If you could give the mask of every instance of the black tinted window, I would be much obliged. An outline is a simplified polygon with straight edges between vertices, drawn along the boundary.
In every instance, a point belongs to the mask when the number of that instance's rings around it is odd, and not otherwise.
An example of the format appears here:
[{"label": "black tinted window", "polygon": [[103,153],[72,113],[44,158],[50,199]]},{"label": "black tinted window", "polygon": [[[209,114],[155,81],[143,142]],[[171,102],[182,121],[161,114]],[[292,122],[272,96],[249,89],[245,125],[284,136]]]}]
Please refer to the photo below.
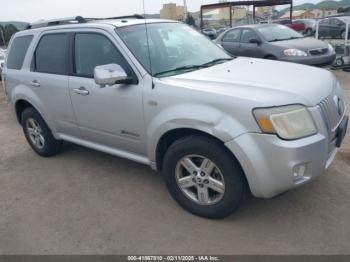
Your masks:
[{"label": "black tinted window", "polygon": [[259,38],[257,34],[252,30],[248,29],[244,29],[242,32],[241,38],[241,42],[244,43],[250,43],[250,40],[254,39],[259,40]]},{"label": "black tinted window", "polygon": [[95,67],[100,65],[113,64],[117,64],[121,66],[130,75],[126,62],[122,56],[110,40],[104,36],[99,34],[87,33],[80,33],[75,35],[75,45],[74,49],[75,59],[75,73],[80,76],[93,77]]},{"label": "black tinted window", "polygon": [[325,25],[329,24],[329,19],[324,19],[326,20],[322,20],[318,23],[321,25]]},{"label": "black tinted window", "polygon": [[12,69],[16,69],[18,70],[22,68],[23,62],[29,46],[33,38],[33,36],[20,36],[22,37],[17,37],[13,40],[7,60],[7,68]]},{"label": "black tinted window", "polygon": [[239,42],[240,38],[240,34],[241,30],[239,29],[234,29],[236,30],[232,30],[225,34],[224,38],[223,39],[224,42]]},{"label": "black tinted window", "polygon": [[42,37],[36,50],[35,55],[35,71],[39,72],[55,74],[68,74],[67,56],[68,40],[68,34],[49,34],[51,35],[46,35]]}]

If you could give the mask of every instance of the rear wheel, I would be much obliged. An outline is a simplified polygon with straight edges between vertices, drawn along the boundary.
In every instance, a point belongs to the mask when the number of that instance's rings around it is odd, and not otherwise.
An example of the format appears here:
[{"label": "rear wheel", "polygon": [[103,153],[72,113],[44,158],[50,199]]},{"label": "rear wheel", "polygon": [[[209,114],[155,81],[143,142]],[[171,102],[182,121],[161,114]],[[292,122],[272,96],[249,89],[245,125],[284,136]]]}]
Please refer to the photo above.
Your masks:
[{"label": "rear wheel", "polygon": [[199,136],[189,136],[175,142],[168,150],[164,159],[163,169],[164,175],[168,189],[172,196],[183,208],[196,215],[209,218],[222,218],[228,216],[238,208],[243,198],[245,184],[244,179],[244,175],[237,160],[231,155],[223,145],[213,139]]},{"label": "rear wheel", "polygon": [[62,147],[62,140],[56,140],[53,136],[49,128],[39,113],[33,108],[29,107],[29,108],[25,109],[21,116],[21,122],[24,133],[26,138],[28,142],[32,148],[37,154],[41,156],[46,157],[52,156],[57,154],[61,151]]}]

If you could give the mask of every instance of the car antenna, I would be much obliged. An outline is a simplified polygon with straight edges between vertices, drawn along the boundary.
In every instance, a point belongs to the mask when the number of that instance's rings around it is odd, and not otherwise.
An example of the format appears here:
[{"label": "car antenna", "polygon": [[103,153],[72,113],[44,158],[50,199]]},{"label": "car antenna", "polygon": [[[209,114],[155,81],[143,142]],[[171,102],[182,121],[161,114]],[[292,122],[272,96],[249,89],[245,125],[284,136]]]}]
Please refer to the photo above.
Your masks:
[{"label": "car antenna", "polygon": [[146,15],[145,0],[143,0],[143,4],[144,18],[146,34],[147,42],[147,48],[149,59],[150,71],[152,79],[151,82],[152,80],[152,91],[155,87],[155,85],[153,80],[152,63],[150,48],[149,41],[149,37],[148,30],[147,26]]}]

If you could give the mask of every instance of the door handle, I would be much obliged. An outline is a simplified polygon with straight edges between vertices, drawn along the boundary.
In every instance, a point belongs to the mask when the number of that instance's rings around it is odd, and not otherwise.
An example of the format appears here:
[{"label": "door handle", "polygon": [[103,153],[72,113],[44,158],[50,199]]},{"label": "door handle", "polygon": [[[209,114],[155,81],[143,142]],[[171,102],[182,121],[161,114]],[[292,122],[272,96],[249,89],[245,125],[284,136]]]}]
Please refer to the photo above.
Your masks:
[{"label": "door handle", "polygon": [[30,82],[30,85],[34,87],[40,87],[40,83],[36,80],[34,80]]},{"label": "door handle", "polygon": [[77,94],[87,96],[85,95],[89,95],[90,92],[84,87],[82,87],[74,89],[74,92]]}]

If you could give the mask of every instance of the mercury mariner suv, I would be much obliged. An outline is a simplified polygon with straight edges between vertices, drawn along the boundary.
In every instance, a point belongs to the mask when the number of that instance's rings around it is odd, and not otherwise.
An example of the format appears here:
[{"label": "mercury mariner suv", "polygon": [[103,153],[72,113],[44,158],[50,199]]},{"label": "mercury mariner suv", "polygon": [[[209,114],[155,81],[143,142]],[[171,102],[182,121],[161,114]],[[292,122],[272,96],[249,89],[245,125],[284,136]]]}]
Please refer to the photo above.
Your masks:
[{"label": "mercury mariner suv", "polygon": [[255,197],[269,198],[309,182],[323,173],[330,165],[343,141],[347,128],[346,104],[340,85],[331,73],[322,69],[290,63],[240,57],[234,58],[196,31],[182,23],[164,20],[146,20],[136,16],[108,19],[85,19],[81,17],[31,25],[31,28],[15,34],[10,43],[8,56],[3,72],[4,84],[7,101],[23,129],[25,136],[33,150],[42,157],[54,156],[61,151],[64,140],[151,166],[155,171],[161,171],[171,195],[185,209],[197,215],[210,218],[226,217],[238,208],[247,187]]}]

